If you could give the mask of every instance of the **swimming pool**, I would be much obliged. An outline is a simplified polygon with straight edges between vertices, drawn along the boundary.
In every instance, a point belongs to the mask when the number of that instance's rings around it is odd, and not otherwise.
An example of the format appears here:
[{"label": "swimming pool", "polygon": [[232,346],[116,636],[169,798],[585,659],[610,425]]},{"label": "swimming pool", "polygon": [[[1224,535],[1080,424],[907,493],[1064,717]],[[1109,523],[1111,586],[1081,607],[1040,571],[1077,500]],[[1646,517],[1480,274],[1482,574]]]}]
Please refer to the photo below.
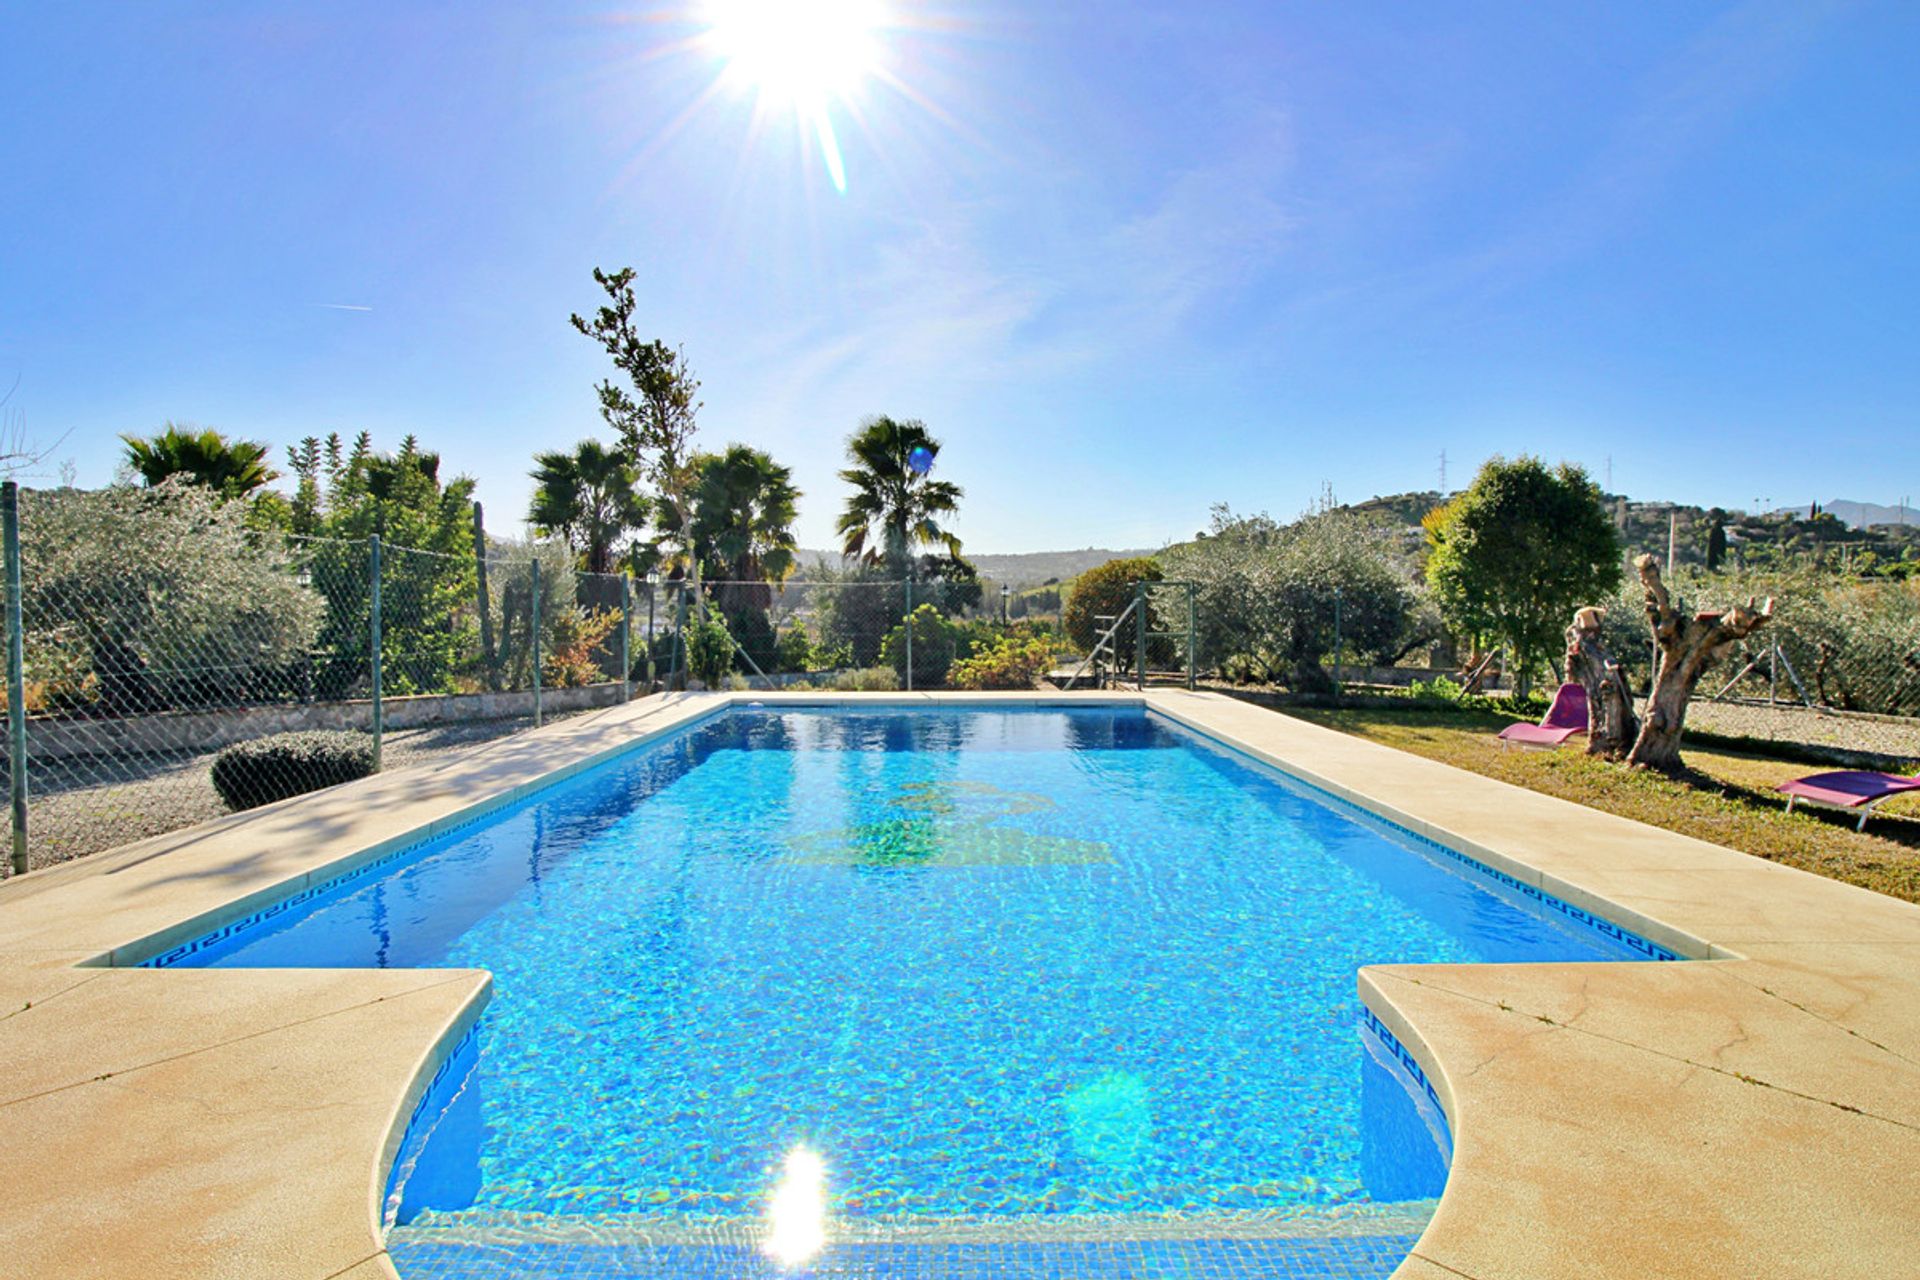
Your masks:
[{"label": "swimming pool", "polygon": [[889,709],[730,710],[279,909],[169,953],[169,963],[233,966],[455,966],[492,970],[494,1001],[423,1103],[396,1165],[390,1251],[407,1276],[793,1274],[761,1249],[786,1197],[815,1195],[828,1243],[803,1263],[838,1274],[1219,1274],[1384,1275],[1404,1256],[1444,1182],[1446,1133],[1430,1097],[1357,1004],[1354,971],[1373,962],[1631,959],[1664,953],[1631,935],[1516,891],[1467,861],[1310,791],[1140,708]]}]

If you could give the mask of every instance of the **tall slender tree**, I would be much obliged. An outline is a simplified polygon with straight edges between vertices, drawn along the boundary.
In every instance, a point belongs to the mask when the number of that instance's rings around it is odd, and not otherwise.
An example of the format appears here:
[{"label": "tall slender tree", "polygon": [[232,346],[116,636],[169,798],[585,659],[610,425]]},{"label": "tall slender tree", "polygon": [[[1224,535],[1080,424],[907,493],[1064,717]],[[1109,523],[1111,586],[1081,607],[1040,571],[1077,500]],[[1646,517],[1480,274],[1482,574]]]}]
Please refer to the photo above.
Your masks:
[{"label": "tall slender tree", "polygon": [[[904,573],[918,547],[940,547],[957,560],[961,552],[960,540],[941,526],[941,518],[956,514],[964,490],[951,482],[931,478],[930,468],[942,447],[920,420],[896,420],[883,415],[868,419],[847,441],[848,466],[838,477],[854,488],[837,523],[844,555],[886,565],[891,573]],[[914,464],[917,450],[925,465],[917,469]]]},{"label": "tall slender tree", "polygon": [[161,431],[146,437],[126,433],[121,437],[126,446],[126,461],[149,487],[177,474],[213,490],[221,500],[245,497],[275,479],[280,474],[267,463],[268,445],[259,442],[230,438],[216,430],[166,422]]},{"label": "tall slender tree", "polygon": [[[640,338],[633,318],[638,305],[633,287],[635,270],[627,268],[611,273],[595,268],[593,276],[609,298],[590,320],[574,313],[569,321],[578,332],[600,344],[625,379],[626,385],[604,378],[596,387],[603,419],[617,432],[624,448],[631,454],[640,473],[677,518],[682,551],[691,553],[695,545],[691,527],[693,490],[699,478],[692,464],[692,440],[697,428],[699,381],[693,376],[683,350]],[[697,584],[698,559],[692,559]]]},{"label": "tall slender tree", "polygon": [[579,557],[582,570],[596,574],[612,573],[619,552],[627,541],[647,524],[651,504],[638,490],[639,476],[635,464],[622,450],[610,449],[597,440],[584,440],[570,452],[555,451],[537,454],[531,475],[536,483],[527,518],[539,533],[563,537]]}]

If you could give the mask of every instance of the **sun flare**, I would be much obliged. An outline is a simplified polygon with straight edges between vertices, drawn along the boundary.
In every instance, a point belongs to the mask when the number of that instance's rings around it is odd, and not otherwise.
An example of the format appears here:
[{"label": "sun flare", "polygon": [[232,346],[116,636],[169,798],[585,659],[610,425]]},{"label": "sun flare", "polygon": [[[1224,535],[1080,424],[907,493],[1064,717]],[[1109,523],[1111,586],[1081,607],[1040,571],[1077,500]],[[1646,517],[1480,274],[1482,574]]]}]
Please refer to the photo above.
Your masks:
[{"label": "sun flare", "polygon": [[882,14],[877,0],[709,0],[706,9],[709,45],[727,62],[728,74],[764,93],[802,107],[818,106],[854,91],[875,68]]},{"label": "sun flare", "polygon": [[884,13],[878,0],[709,0],[704,9],[706,45],[725,62],[724,77],[759,96],[762,105],[792,109],[815,133],[832,183],[843,195],[846,189],[844,165],[829,109],[834,102],[849,98],[877,68]]}]

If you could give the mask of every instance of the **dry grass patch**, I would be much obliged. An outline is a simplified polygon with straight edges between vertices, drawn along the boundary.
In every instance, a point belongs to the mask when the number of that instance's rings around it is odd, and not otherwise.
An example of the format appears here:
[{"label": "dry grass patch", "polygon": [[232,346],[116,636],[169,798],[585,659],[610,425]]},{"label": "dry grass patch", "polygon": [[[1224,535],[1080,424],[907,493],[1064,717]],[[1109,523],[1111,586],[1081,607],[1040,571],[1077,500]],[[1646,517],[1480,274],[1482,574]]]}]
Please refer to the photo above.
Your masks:
[{"label": "dry grass patch", "polygon": [[1863,834],[1852,829],[1854,817],[1808,810],[1786,814],[1785,799],[1773,790],[1780,782],[1833,767],[1693,745],[1684,749],[1690,775],[1678,779],[1592,759],[1576,743],[1557,751],[1501,750],[1493,735],[1511,720],[1490,714],[1452,710],[1287,708],[1286,714],[1538,791],[1904,899],[1920,903],[1920,796],[1903,797],[1881,806]]}]

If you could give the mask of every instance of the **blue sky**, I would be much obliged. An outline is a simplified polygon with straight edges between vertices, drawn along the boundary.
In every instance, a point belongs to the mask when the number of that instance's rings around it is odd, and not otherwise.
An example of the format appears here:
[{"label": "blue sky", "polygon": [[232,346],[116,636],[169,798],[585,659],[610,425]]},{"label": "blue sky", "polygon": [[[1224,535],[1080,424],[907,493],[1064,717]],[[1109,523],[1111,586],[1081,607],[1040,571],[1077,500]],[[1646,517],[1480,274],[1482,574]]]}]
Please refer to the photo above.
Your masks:
[{"label": "blue sky", "polygon": [[1733,505],[1920,496],[1920,320],[1920,5],[1890,4],[890,4],[875,77],[831,108],[848,175],[841,195],[801,123],[725,83],[693,10],[562,3],[0,3],[0,392],[19,379],[6,410],[93,484],[112,476],[120,434],[185,419],[274,443],[366,428],[386,447],[410,431],[476,478],[496,528],[523,514],[530,454],[600,431],[592,391],[603,357],[565,321],[595,303],[594,265],[638,267],[644,329],[682,345],[704,383],[703,441],[766,447],[797,472],[805,545],[828,542],[842,438],[868,413],[923,417],[946,444],[941,470],[968,490],[959,531],[978,552],[1157,543],[1201,528],[1212,502],[1291,515],[1329,485],[1342,500],[1434,485],[1442,448],[1455,485],[1495,450],[1581,461],[1631,495]]}]

